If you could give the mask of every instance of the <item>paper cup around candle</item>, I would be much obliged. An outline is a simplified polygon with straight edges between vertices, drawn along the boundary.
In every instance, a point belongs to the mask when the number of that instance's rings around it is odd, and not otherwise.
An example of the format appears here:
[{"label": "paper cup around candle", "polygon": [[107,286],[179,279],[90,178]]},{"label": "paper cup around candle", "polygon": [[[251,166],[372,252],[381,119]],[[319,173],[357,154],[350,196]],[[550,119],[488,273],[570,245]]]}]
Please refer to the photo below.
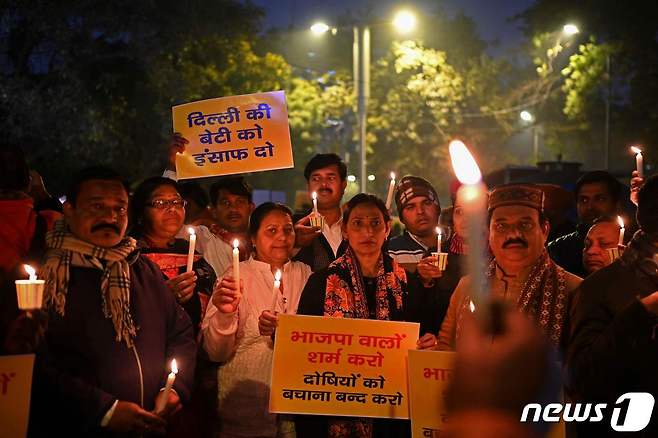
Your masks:
[{"label": "paper cup around candle", "polygon": [[28,311],[42,308],[43,294],[45,280],[16,280],[15,282],[18,304],[19,309]]},{"label": "paper cup around candle", "polygon": [[310,222],[311,226],[316,227],[320,227],[318,228],[322,229],[324,225],[324,218],[322,215],[316,214],[318,215],[314,214],[310,216]]},{"label": "paper cup around candle", "polygon": [[620,257],[621,253],[620,249],[617,247],[613,247],[615,248],[609,248],[606,250],[610,259],[611,262],[614,262],[616,260]]},{"label": "paper cup around candle", "polygon": [[448,253],[442,253],[432,252],[432,257],[434,257],[435,258],[434,265],[438,267],[441,271],[445,271],[445,270],[447,266],[447,261]]}]

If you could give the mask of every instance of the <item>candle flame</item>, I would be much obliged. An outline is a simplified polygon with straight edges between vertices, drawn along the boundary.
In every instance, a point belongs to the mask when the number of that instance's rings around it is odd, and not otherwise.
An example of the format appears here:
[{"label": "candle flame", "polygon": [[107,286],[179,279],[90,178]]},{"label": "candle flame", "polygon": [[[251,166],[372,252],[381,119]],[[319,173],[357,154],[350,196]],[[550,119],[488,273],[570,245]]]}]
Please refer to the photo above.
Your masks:
[{"label": "candle flame", "polygon": [[36,272],[34,268],[29,265],[25,264],[24,263],[23,267],[30,277],[36,277]]},{"label": "candle flame", "polygon": [[193,227],[188,227],[188,233],[191,235],[195,235],[195,231]]},{"label": "candle flame", "polygon": [[396,175],[395,172],[391,172],[390,175],[391,180],[395,180],[396,179]]},{"label": "candle flame", "polygon": [[441,228],[437,226],[435,229],[436,232],[440,237],[442,234]]},{"label": "candle flame", "polygon": [[481,181],[482,175],[478,166],[475,160],[463,142],[459,140],[453,140],[449,146],[449,151],[453,169],[459,181],[464,184],[476,184]]},{"label": "candle flame", "polygon": [[317,192],[313,191],[315,192],[312,192],[312,196],[311,194],[313,200],[317,200]]},{"label": "candle flame", "polygon": [[621,216],[618,215],[617,218],[619,225],[623,230],[624,227],[624,222]]},{"label": "candle flame", "polygon": [[475,306],[472,300],[471,300],[469,304],[469,307],[472,314],[475,310]]},{"label": "candle flame", "polygon": [[239,245],[239,241],[238,239],[234,239],[233,242],[233,247],[234,249],[238,249]]},{"label": "candle flame", "polygon": [[282,276],[281,270],[277,270],[275,274],[275,279],[276,281],[280,281]]},{"label": "candle flame", "polygon": [[635,146],[631,146],[630,149],[631,149],[633,153],[637,154],[641,154],[642,152],[643,151],[639,148]]},{"label": "candle flame", "polygon": [[178,369],[176,359],[172,359],[171,364],[171,372],[175,374],[179,373],[178,372]]}]

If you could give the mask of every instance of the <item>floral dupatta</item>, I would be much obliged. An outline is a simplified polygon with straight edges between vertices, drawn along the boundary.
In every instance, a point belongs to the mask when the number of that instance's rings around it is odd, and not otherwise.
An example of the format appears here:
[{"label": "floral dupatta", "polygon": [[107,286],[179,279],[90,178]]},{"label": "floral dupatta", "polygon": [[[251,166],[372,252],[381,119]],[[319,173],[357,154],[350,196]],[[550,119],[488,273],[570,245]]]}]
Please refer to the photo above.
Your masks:
[{"label": "floral dupatta", "polygon": [[[348,247],[345,254],[329,265],[327,275],[324,313],[324,317],[369,319],[369,311],[361,269],[352,249]],[[396,310],[403,310],[403,285],[407,281],[405,271],[395,261],[381,254],[377,266],[377,289],[375,294],[376,306],[375,315],[377,320],[389,320],[391,313],[390,304],[394,303]],[[372,419],[333,419],[329,421],[328,437],[341,437],[368,438],[372,436],[373,426]]]}]

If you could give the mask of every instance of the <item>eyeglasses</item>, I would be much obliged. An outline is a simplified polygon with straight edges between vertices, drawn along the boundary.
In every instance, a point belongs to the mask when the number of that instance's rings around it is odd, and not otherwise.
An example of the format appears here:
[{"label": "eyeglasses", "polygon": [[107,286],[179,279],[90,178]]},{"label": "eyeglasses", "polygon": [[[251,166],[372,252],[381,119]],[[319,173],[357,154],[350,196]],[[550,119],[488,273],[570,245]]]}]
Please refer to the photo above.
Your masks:
[{"label": "eyeglasses", "polygon": [[187,201],[180,199],[173,199],[169,200],[159,199],[155,199],[146,205],[160,210],[165,210],[173,208],[178,209],[182,209],[187,205]]}]

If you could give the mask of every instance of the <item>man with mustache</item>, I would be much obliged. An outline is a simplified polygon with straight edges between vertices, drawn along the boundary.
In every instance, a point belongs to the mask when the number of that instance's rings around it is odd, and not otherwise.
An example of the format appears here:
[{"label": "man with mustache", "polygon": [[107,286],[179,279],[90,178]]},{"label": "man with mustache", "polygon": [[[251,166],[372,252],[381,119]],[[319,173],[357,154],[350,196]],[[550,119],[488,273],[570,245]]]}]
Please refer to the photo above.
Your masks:
[{"label": "man with mustache", "polygon": [[585,240],[585,246],[583,252],[583,264],[588,274],[591,274],[609,265],[613,262],[610,257],[607,250],[618,247],[619,235],[620,227],[616,218],[609,216],[603,216],[595,219],[587,234]]},{"label": "man with mustache", "polygon": [[300,249],[294,259],[306,263],[314,272],[325,268],[336,259],[343,249],[342,218],[341,201],[347,185],[347,166],[337,154],[316,154],[307,164],[304,171],[304,175],[307,181],[307,191],[310,199],[313,192],[317,193],[318,213],[324,217],[324,225],[322,229],[310,226],[310,214],[298,220],[295,226],[296,239],[295,246]]},{"label": "man with mustache", "polygon": [[[633,236],[619,259],[594,273],[584,280],[575,293],[570,311],[570,332],[567,359],[567,370],[569,374],[569,389],[575,401],[583,403],[606,403],[610,406],[625,406],[617,401],[619,397],[627,392],[658,394],[658,286],[658,176],[654,175],[648,178],[643,186],[636,191],[638,205],[636,217],[640,229]],[[658,437],[658,418],[653,407],[653,416],[649,405],[648,417],[635,413],[635,422],[627,421],[631,414],[631,408],[620,410],[624,413],[616,419],[615,425],[640,426],[643,419],[648,421],[644,429],[626,428],[638,437]],[[602,421],[578,423],[578,436],[605,437],[623,435],[612,430],[610,416],[614,409],[610,408],[604,412],[605,417]]]},{"label": "man with mustache", "polygon": [[621,210],[621,200],[622,184],[609,172],[598,170],[586,173],[577,181],[574,192],[576,197],[576,205],[579,222],[574,232],[560,237],[549,243],[548,250],[551,257],[561,267],[574,274],[583,277],[587,275],[582,260],[582,254],[584,247],[584,242],[587,232],[595,219],[601,216],[615,216]]},{"label": "man with mustache", "polygon": [[[545,245],[549,230],[549,224],[543,213],[544,192],[533,184],[511,184],[498,187],[491,192],[488,205],[489,219],[489,246],[494,257],[487,268],[486,276],[491,297],[507,302],[533,318],[554,346],[559,346],[562,341],[569,295],[580,283],[581,279],[556,265],[548,255]],[[453,350],[461,333],[462,321],[465,312],[470,312],[471,302],[471,276],[467,275],[461,279],[453,295],[439,334],[439,349]]]},{"label": "man with mustache", "polygon": [[[38,273],[45,279],[44,308],[49,314],[49,324],[44,342],[37,351],[30,430],[34,436],[114,436],[124,434],[164,433],[167,419],[180,408],[182,400],[189,400],[196,358],[196,349],[191,322],[170,291],[159,268],[137,252],[135,240],[125,236],[129,201],[127,187],[118,174],[107,168],[96,167],[86,169],[75,176],[67,194],[63,217],[47,235],[45,261]],[[175,358],[180,368],[172,391],[166,399],[161,389],[165,384],[170,361]],[[156,402],[160,397],[165,404],[162,411],[155,412]]]}]

